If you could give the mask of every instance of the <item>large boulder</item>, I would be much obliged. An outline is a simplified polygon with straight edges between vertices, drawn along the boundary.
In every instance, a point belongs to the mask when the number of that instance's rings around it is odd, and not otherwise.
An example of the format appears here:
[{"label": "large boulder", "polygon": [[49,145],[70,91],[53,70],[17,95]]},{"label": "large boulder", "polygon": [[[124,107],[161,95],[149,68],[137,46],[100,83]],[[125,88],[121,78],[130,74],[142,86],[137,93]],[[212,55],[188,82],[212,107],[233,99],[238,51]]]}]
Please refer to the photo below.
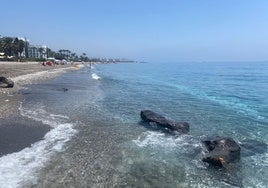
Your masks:
[{"label": "large boulder", "polygon": [[189,131],[189,124],[186,122],[177,122],[166,119],[165,117],[158,114],[152,111],[148,110],[142,110],[140,114],[141,118],[144,122],[148,122],[151,127],[157,129],[165,129],[169,131],[175,131],[181,133],[188,133]]},{"label": "large boulder", "polygon": [[11,80],[4,77],[0,77],[0,88],[12,88],[14,86],[14,82]]},{"label": "large boulder", "polygon": [[229,163],[233,163],[239,161],[240,159],[240,153],[241,149],[239,145],[231,138],[221,137],[216,137],[216,138],[204,140],[203,143],[205,145],[207,152],[208,153],[204,156],[203,161],[215,166],[223,167],[227,167]]}]

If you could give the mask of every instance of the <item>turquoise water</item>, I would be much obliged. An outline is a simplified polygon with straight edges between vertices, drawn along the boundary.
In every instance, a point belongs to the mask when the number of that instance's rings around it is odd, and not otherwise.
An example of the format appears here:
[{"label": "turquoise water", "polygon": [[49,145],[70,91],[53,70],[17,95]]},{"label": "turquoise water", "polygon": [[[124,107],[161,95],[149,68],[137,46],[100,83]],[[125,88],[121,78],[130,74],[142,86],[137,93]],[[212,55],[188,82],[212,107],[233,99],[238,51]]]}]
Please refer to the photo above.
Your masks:
[{"label": "turquoise water", "polygon": [[[268,183],[268,156],[267,151],[253,155],[247,155],[246,151],[242,151],[241,161],[228,169],[215,169],[202,162],[202,157],[204,153],[201,140],[207,137],[216,135],[232,137],[240,143],[248,139],[255,140],[268,144],[268,63],[151,63],[94,65],[93,69],[86,67],[78,71],[68,73],[46,83],[29,86],[20,110],[22,115],[47,124],[53,127],[44,141],[15,156],[10,156],[8,160],[15,158],[25,173],[25,177],[17,180],[18,184],[26,186],[53,187],[59,186],[74,187],[266,187]],[[190,122],[190,132],[186,135],[173,136],[150,130],[140,124],[140,110],[149,109],[161,114],[170,119]],[[15,179],[11,171],[8,177]],[[29,160],[24,162],[25,156],[29,156]],[[62,89],[68,87],[68,92]],[[35,159],[30,158],[35,155]]]},{"label": "turquoise water", "polygon": [[[103,101],[105,108],[114,116],[118,116],[121,120],[127,122],[136,122],[140,110],[146,109],[150,109],[162,114],[171,119],[179,121],[186,121],[190,123],[190,132],[188,137],[183,139],[179,138],[170,141],[171,138],[152,132],[144,132],[134,141],[143,151],[141,155],[148,151],[150,155],[163,155],[164,156],[150,160],[146,159],[144,163],[159,163],[153,160],[172,160],[161,165],[177,165],[181,164],[181,160],[187,161],[184,169],[191,168],[189,172],[185,169],[185,182],[187,186],[192,186],[203,185],[194,178],[202,179],[205,186],[209,186],[210,179],[199,174],[205,173],[199,169],[208,168],[200,162],[199,148],[200,150],[199,140],[207,136],[213,136],[215,135],[232,137],[238,142],[248,139],[257,140],[268,144],[268,132],[267,128],[268,124],[268,63],[252,63],[182,63],[176,64],[158,63],[152,63],[132,65],[124,64],[112,65],[108,65],[97,67],[96,73],[102,78],[102,89],[106,95]],[[219,178],[215,186],[224,186],[220,183],[227,182],[229,183],[233,181],[235,185],[242,186],[265,187],[267,183],[268,168],[267,153],[248,157],[242,157],[241,166],[238,172],[227,174],[225,178],[230,180],[223,180]],[[188,167],[194,163],[199,170]],[[164,180],[156,178],[156,185]],[[165,170],[173,170],[173,168],[168,167],[164,167]],[[183,157],[194,157],[192,161]],[[187,184],[193,178],[195,183]],[[177,157],[178,153],[185,156]],[[149,170],[155,170],[150,165]],[[186,146],[180,147],[181,144]]]},{"label": "turquoise water", "polygon": [[191,123],[191,134],[202,136],[203,135],[217,134],[222,135],[231,136],[240,140],[246,138],[252,138],[263,141],[267,143],[268,105],[268,64],[262,63],[205,63],[159,64],[147,63],[149,64],[127,65],[129,64],[108,65],[99,67],[98,73],[103,79],[103,85],[102,89],[107,95],[104,100],[107,109],[118,114],[122,117],[129,115],[126,119],[136,119],[135,115],[139,110],[146,109],[152,109],[172,119],[187,121]]}]

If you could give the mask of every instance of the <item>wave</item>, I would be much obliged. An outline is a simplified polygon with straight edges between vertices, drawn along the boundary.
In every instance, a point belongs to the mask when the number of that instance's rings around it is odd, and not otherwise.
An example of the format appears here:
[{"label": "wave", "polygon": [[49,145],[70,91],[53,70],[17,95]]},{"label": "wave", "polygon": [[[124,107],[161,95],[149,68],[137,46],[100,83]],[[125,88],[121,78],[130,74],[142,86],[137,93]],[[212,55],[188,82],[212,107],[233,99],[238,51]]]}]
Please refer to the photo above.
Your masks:
[{"label": "wave", "polygon": [[94,69],[94,68],[93,64],[87,64],[87,67],[90,69]]},{"label": "wave", "polygon": [[22,104],[19,108],[21,115],[43,123],[51,126],[52,128],[44,137],[44,139],[31,145],[31,147],[26,148],[18,152],[9,154],[4,156],[0,158],[0,181],[1,187],[12,187],[12,188],[21,186],[21,184],[26,183],[35,182],[38,177],[35,176],[39,169],[45,165],[54,154],[63,150],[65,143],[69,141],[72,136],[77,132],[73,127],[74,125],[66,121],[70,118],[59,114],[51,114],[45,111],[44,108],[39,106],[35,108],[27,109],[22,107]]},{"label": "wave", "polygon": [[98,80],[100,80],[102,78],[100,77],[95,73],[94,73],[91,75],[93,79]]},{"label": "wave", "polygon": [[175,148],[179,149],[176,151],[179,151],[183,153],[188,153],[191,151],[189,150],[194,150],[202,148],[202,145],[199,140],[190,135],[180,135],[179,137],[167,136],[166,134],[152,131],[147,131],[141,135],[136,139],[132,140],[138,147],[145,148],[149,147],[152,148],[163,149],[166,151],[171,150],[169,151],[174,151]]}]

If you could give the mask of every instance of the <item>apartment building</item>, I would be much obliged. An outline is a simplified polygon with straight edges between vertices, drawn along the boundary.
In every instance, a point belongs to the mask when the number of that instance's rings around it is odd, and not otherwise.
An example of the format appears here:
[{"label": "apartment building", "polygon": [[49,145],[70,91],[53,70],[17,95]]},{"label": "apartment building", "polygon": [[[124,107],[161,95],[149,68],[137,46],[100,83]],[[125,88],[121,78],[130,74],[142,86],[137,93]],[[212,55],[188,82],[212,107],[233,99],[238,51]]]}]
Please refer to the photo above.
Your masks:
[{"label": "apartment building", "polygon": [[45,58],[46,60],[47,56],[47,48],[48,50],[47,46],[43,45],[42,46],[38,45],[29,45],[28,50],[28,57],[31,58]]}]

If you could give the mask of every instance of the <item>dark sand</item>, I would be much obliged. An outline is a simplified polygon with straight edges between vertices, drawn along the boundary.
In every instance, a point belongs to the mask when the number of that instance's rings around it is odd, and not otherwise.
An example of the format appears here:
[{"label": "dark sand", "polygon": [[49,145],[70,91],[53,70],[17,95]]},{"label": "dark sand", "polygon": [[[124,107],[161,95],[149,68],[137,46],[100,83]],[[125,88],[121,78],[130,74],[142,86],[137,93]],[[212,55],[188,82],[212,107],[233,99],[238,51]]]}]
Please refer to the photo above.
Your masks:
[{"label": "dark sand", "polygon": [[44,135],[50,130],[50,127],[41,123],[42,122],[37,122],[29,119],[25,119],[21,117],[21,118],[2,120],[0,120],[0,157],[9,153],[16,152],[17,152],[27,147],[30,147],[32,143],[36,142],[42,139],[43,139]]}]

